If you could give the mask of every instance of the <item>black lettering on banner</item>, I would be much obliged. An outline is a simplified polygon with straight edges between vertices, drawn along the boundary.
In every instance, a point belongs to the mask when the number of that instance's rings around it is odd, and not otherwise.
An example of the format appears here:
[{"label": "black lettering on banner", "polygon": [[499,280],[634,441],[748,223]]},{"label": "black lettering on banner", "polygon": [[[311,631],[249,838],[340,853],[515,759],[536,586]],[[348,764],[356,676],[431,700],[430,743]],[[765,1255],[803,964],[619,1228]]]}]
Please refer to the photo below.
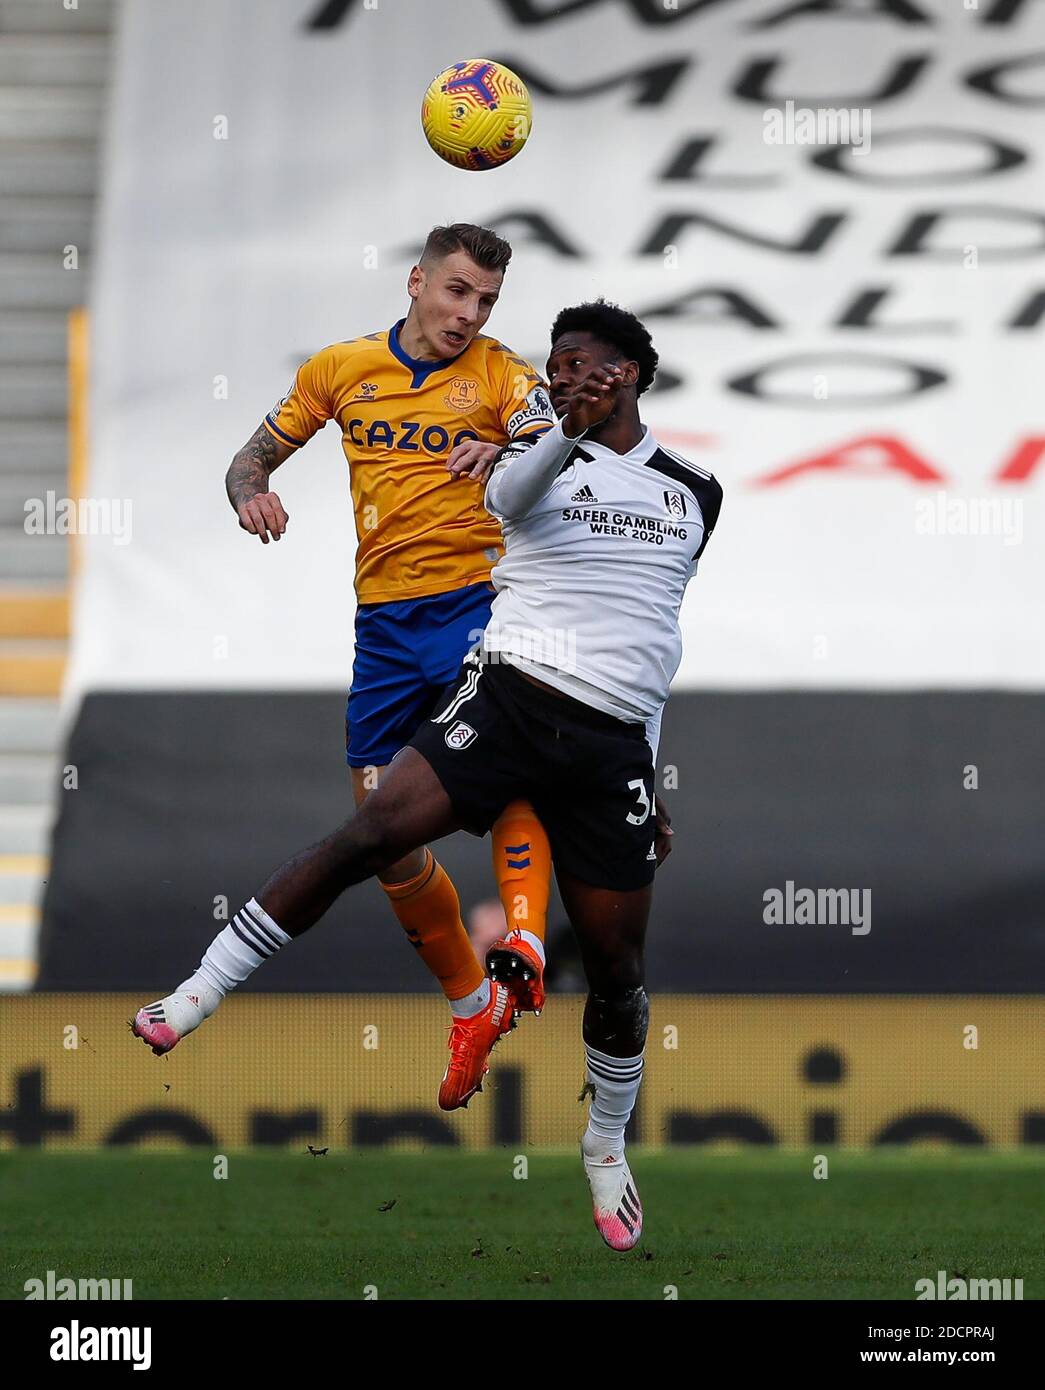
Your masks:
[{"label": "black lettering on banner", "polygon": [[498,1068],[495,1084],[492,1086],[493,1122],[492,1144],[497,1145],[521,1144],[523,1140],[523,1110],[524,1076],[523,1069],[518,1066],[506,1066]]},{"label": "black lettering on banner", "polygon": [[305,23],[306,29],[317,30],[331,29],[338,26],[358,0],[321,0],[319,7]]},{"label": "black lettering on banner", "polygon": [[192,1115],[184,1111],[152,1109],[135,1112],[116,1125],[102,1141],[106,1145],[119,1146],[135,1144],[146,1138],[159,1137],[171,1137],[191,1146],[215,1146],[216,1140],[210,1130]]},{"label": "black lettering on banner", "polygon": [[955,321],[939,320],[927,320],[902,322],[892,321],[881,321],[875,317],[878,307],[885,303],[893,291],[891,287],[872,287],[855,293],[854,297],[835,321],[837,327],[887,331],[891,333],[916,331],[943,334],[951,332],[957,325]]},{"label": "black lettering on banner", "polygon": [[[1025,151],[978,132],[957,130],[940,127],[922,126],[876,134],[870,149],[854,158],[852,145],[842,144],[818,150],[810,159],[812,164],[826,171],[866,183],[889,187],[922,186],[933,183],[943,184],[993,176],[1027,162],[1029,157]],[[874,172],[873,163],[889,145],[904,145],[918,141],[943,145],[974,144],[987,151],[990,162],[980,167],[961,170],[946,168],[934,173],[923,169],[908,173],[886,174]]]},{"label": "black lettering on banner", "polygon": [[799,19],[814,15],[829,15],[850,19],[890,18],[906,24],[931,24],[933,19],[910,0],[852,0],[798,0],[776,14],[762,21],[752,24],[752,28],[770,28],[792,19]]},{"label": "black lettering on banner", "polygon": [[1045,316],[1045,290],[1039,290],[1032,294],[1006,326],[1012,329],[1024,329],[1036,327]]},{"label": "black lettering on banner", "polygon": [[1045,96],[1021,96],[1002,90],[999,79],[1008,73],[1041,66],[1045,61],[1045,52],[1040,51],[1032,54],[1025,54],[974,70],[966,74],[965,81],[968,86],[997,100],[1015,105],[1037,107],[1045,105]]},{"label": "black lettering on banner", "polygon": [[321,1131],[321,1116],[319,1110],[303,1109],[295,1112],[283,1113],[264,1111],[253,1112],[250,1121],[250,1143],[258,1145],[283,1145],[293,1139],[316,1137]]},{"label": "black lettering on banner", "polygon": [[912,87],[930,60],[927,55],[899,59],[877,90],[871,92],[836,94],[830,97],[822,94],[811,97],[800,97],[785,83],[783,92],[775,93],[766,90],[769,79],[774,76],[782,60],[776,57],[750,61],[732,89],[739,99],[765,106],[781,104],[786,100],[793,100],[796,108],[814,108],[831,107],[849,109],[879,104],[906,93]]},{"label": "black lettering on banner", "polygon": [[[699,211],[671,210],[661,215],[634,254],[645,256],[662,256],[666,245],[676,245],[687,230],[707,230],[756,247],[785,254],[809,256],[818,254],[852,219],[848,212],[830,212],[811,215],[805,228],[789,241],[760,234]],[[882,253],[888,256],[922,255],[952,262],[963,253],[964,245],[932,250],[925,244],[935,228],[949,218],[992,218],[1001,223],[1033,223],[1043,236],[1035,245],[991,248],[980,235],[975,242],[981,259],[1013,260],[1045,251],[1045,214],[1036,210],[985,205],[962,205],[914,213],[902,227],[894,242]],[[585,255],[539,211],[515,210],[484,219],[484,223],[518,244],[525,239],[512,230],[516,225],[529,232],[529,243],[543,245],[548,252],[567,258],[581,258]],[[420,247],[404,245],[397,254],[416,259]]]},{"label": "black lettering on banner", "polygon": [[[725,382],[728,389],[772,404],[805,407],[817,410],[886,404],[906,399],[945,383],[949,379],[943,371],[900,359],[857,352],[842,353],[826,352],[822,354],[798,354],[778,359]],[[825,399],[816,399],[810,391],[773,394],[765,384],[774,373],[803,368],[812,376],[818,373],[828,376],[834,370],[847,366],[900,370],[908,374],[908,386],[893,391],[844,394],[833,389]]]},{"label": "black lettering on banner", "polygon": [[447,1124],[434,1115],[418,1110],[404,1110],[385,1113],[361,1111],[351,1116],[352,1128],[352,1144],[363,1146],[380,1146],[403,1138],[420,1139],[427,1144],[446,1146],[456,1146],[459,1141]]},{"label": "black lettering on banner", "polygon": [[984,16],[982,23],[987,24],[1004,24],[1009,23],[1015,18],[1021,17],[1024,6],[1028,3],[1041,5],[1041,0],[996,0],[990,11]]},{"label": "black lettering on banner", "polygon": [[659,363],[655,379],[649,389],[649,395],[661,395],[675,389],[684,384],[685,378],[681,375]]},{"label": "black lettering on banner", "polygon": [[992,248],[986,245],[982,236],[975,238],[979,260],[1013,260],[1023,256],[1040,254],[1045,248],[1045,215],[1036,210],[986,205],[960,205],[944,209],[914,213],[886,254],[893,257],[919,255],[954,262],[964,252],[964,244],[932,250],[925,245],[936,227],[947,218],[994,218],[1001,222],[1034,222],[1043,235],[1040,244],[1026,247],[1006,247]]},{"label": "black lettering on banner", "polygon": [[[75,1135],[79,1129],[76,1110],[48,1110],[44,1102],[45,1072],[40,1068],[20,1073],[15,1079],[16,1102],[0,1112],[0,1132],[10,1135],[18,1147],[38,1146],[54,1135]],[[665,1116],[662,1132],[666,1143],[695,1144],[724,1140],[771,1145],[779,1142],[771,1126],[755,1115],[742,1110],[726,1109],[703,1112],[672,1110]],[[446,1147],[458,1145],[457,1137],[437,1114],[410,1109],[383,1113],[364,1111],[348,1114],[348,1146],[373,1147],[411,1139]],[[202,1120],[183,1110],[147,1109],[125,1114],[99,1142],[109,1146],[129,1146],[150,1138],[174,1138],[189,1146],[214,1148],[218,1141]],[[924,1108],[882,1122],[871,1143],[878,1145],[940,1140],[968,1146],[983,1146],[989,1141],[972,1120],[945,1109]],[[529,1126],[526,1111],[526,1069],[514,1064],[501,1070],[491,1092],[490,1142],[495,1146],[525,1143]],[[250,1145],[274,1146],[322,1133],[322,1114],[318,1109],[304,1108],[285,1112],[257,1111],[246,1114]],[[848,1080],[848,1067],[842,1052],[826,1044],[811,1050],[799,1063],[800,1078],[809,1084],[834,1086]],[[823,1108],[810,1110],[804,1119],[807,1142],[818,1144],[845,1143],[837,1111]],[[1028,1110],[1012,1116],[1022,1145],[1045,1146],[1045,1111]],[[637,1106],[625,1134],[631,1142],[641,1142],[641,1111]]]},{"label": "black lettering on banner", "polygon": [[511,56],[500,56],[494,60],[502,63],[518,75],[531,91],[560,100],[576,100],[613,91],[620,86],[633,89],[629,104],[636,106],[660,105],[669,97],[691,66],[691,59],[685,58],[655,61],[643,66],[621,72],[609,77],[594,79],[577,86],[570,87],[562,86],[539,73],[524,60]]},{"label": "black lettering on banner", "polygon": [[750,1114],[736,1111],[717,1111],[704,1114],[685,1111],[672,1111],[667,1115],[667,1143],[705,1143],[722,1139],[761,1144],[774,1144],[778,1142],[776,1136],[769,1127]]},{"label": "black lettering on banner", "polygon": [[702,174],[698,167],[721,141],[716,136],[688,138],[670,159],[667,165],[657,177],[661,181],[681,181],[698,182],[706,186],[729,188],[744,188],[773,186],[782,182],[781,175],[768,173],[743,175],[728,175]]},{"label": "black lettering on banner", "polygon": [[[525,244],[542,245],[550,252],[565,258],[580,258],[583,254],[552,223],[540,210],[521,209],[484,217],[483,225],[506,237],[514,245]],[[402,246],[396,251],[400,258],[417,262],[421,253],[421,244],[414,243]],[[513,229],[517,226],[522,230],[517,234]]]},{"label": "black lettering on banner", "polygon": [[837,1084],[845,1078],[847,1067],[845,1059],[842,1054],[830,1045],[823,1045],[813,1049],[803,1058],[801,1071],[804,1080],[812,1084],[825,1085]]},{"label": "black lettering on banner", "polygon": [[809,1142],[818,1145],[839,1143],[837,1117],[833,1112],[818,1112],[812,1113],[809,1117],[808,1130]]},{"label": "black lettering on banner", "polygon": [[755,329],[775,329],[781,326],[744,294],[727,286],[699,286],[677,297],[645,308],[638,315],[644,321],[651,318],[684,319],[691,323],[716,324],[740,321]]},{"label": "black lettering on banner", "polygon": [[[693,0],[669,7],[661,0],[501,0],[501,4],[516,23],[523,27],[532,27],[569,19],[583,12],[608,6],[630,12],[635,21],[650,27],[672,24],[730,4],[745,4],[747,0]],[[875,0],[872,8],[866,0],[799,0],[759,20],[749,20],[747,27],[753,30],[769,29],[793,20],[819,15],[849,19],[888,19],[911,25],[928,25],[934,21],[912,0]],[[360,0],[319,0],[318,5],[304,22],[304,28],[314,31],[334,30],[359,6]],[[1001,26],[1019,18],[1026,4],[1041,0],[996,0],[978,22]]]},{"label": "black lettering on banner", "polygon": [[1027,1112],[1022,1118],[1020,1141],[1026,1144],[1045,1144],[1045,1113],[1037,1112]]},{"label": "black lettering on banner", "polygon": [[618,2],[625,8],[629,8],[637,21],[648,26],[657,26],[693,16],[713,7],[736,2],[733,0],[689,0],[670,8],[665,7],[663,0],[565,0],[542,0],[501,0],[517,23],[524,26],[540,25],[569,17],[579,12],[608,5],[616,9]]},{"label": "black lettering on banner", "polygon": [[[582,253],[568,241],[566,237],[555,228],[550,219],[538,210],[512,210],[488,219],[483,223],[510,240],[513,245],[527,243],[533,245],[541,245],[561,257],[579,258]],[[514,226],[520,226],[522,234],[511,232]]]},{"label": "black lettering on banner", "polygon": [[981,1145],[985,1143],[983,1135],[970,1123],[951,1113],[942,1111],[916,1111],[885,1125],[871,1141],[875,1144],[908,1143],[921,1139],[936,1138],[968,1145]]},{"label": "black lettering on banner", "polygon": [[[877,9],[870,8],[866,0],[800,0],[795,4],[763,21],[751,24],[752,29],[772,27],[787,20],[806,17],[811,13],[832,14],[847,18],[890,17],[909,24],[933,24],[933,18],[911,0],[877,0]],[[1024,9],[1031,5],[1041,5],[1042,0],[992,0],[983,0],[990,6],[981,17],[972,12],[969,17],[984,25],[1005,25],[1022,18]]]},{"label": "black lettering on banner", "polygon": [[0,1110],[0,1134],[9,1134],[17,1146],[40,1146],[49,1135],[76,1133],[76,1113],[71,1110],[48,1110],[44,1097],[46,1077],[42,1067],[16,1073],[14,1080],[14,1101],[12,1105]]},{"label": "black lettering on banner", "polygon": [[834,234],[848,221],[847,213],[824,213],[812,216],[805,231],[790,242],[743,229],[702,212],[670,211],[662,216],[638,251],[638,255],[661,256],[668,245],[677,245],[682,234],[692,227],[708,229],[748,244],[795,255],[813,255],[820,251]]},{"label": "black lettering on banner", "polygon": [[[801,1059],[800,1072],[802,1079],[811,1084],[821,1086],[837,1086],[845,1079],[847,1068],[846,1059],[841,1052],[828,1043],[813,1048]],[[810,1143],[821,1145],[839,1142],[838,1118],[834,1111],[813,1111],[808,1117],[807,1132]]]},{"label": "black lettering on banner", "polygon": [[[570,17],[576,13],[609,4],[616,6],[617,0],[555,0],[550,8],[533,0],[502,0],[502,3],[516,23],[525,27],[540,25]],[[712,6],[733,2],[733,0],[690,0],[682,7],[666,9],[662,0],[622,0],[626,7],[630,7],[635,18],[641,23],[654,26],[686,18]],[[305,27],[312,30],[324,30],[338,27],[360,0],[321,0],[320,5],[305,23]]]}]

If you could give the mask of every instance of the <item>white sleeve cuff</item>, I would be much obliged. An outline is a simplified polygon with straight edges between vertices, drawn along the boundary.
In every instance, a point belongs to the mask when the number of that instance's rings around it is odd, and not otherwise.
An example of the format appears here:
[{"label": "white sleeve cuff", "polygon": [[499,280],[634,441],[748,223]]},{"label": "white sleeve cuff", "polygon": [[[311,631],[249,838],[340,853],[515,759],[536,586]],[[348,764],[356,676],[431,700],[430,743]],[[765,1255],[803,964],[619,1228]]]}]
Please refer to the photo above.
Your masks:
[{"label": "white sleeve cuff", "polygon": [[486,487],[484,503],[488,511],[504,520],[526,515],[548,491],[570,453],[584,435],[570,437],[565,434],[560,420],[533,443],[509,443],[492,471]]}]

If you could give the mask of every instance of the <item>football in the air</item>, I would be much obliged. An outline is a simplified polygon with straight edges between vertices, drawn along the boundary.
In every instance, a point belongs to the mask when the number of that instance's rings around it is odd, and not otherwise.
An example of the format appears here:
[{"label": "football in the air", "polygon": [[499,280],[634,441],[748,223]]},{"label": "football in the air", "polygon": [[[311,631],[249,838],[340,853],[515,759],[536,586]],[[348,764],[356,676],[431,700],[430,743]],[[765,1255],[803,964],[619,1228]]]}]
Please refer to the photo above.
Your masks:
[{"label": "football in the air", "polygon": [[477,171],[494,168],[510,160],[521,150],[531,131],[532,105],[526,86],[517,75],[504,65],[485,59],[471,59],[454,64],[434,78],[425,94],[422,105],[422,128],[430,146],[443,160],[461,169]]}]

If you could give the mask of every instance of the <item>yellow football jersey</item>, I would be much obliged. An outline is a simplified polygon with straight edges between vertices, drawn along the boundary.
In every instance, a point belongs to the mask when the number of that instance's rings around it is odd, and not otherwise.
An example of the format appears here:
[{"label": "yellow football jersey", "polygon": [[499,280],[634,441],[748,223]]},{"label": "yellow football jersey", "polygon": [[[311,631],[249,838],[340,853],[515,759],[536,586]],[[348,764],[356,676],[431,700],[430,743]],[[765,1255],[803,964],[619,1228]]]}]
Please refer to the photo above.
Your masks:
[{"label": "yellow football jersey", "polygon": [[498,442],[545,431],[555,420],[546,388],[534,368],[495,339],[478,334],[463,353],[448,361],[412,360],[398,343],[402,320],[391,329],[323,348],[300,367],[290,390],[264,421],[272,435],[296,447],[304,444],[330,419],[337,421],[349,466],[357,536],[355,589],[360,604],[418,598],[486,580],[502,549],[500,527],[482,505],[483,483],[451,478],[444,465],[453,446],[469,438]]}]

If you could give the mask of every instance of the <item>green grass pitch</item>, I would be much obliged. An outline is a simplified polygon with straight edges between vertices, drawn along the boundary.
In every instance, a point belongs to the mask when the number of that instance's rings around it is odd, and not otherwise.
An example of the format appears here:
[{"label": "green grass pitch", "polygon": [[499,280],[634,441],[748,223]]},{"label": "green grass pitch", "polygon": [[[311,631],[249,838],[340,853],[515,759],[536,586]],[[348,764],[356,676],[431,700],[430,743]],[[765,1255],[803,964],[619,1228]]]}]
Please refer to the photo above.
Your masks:
[{"label": "green grass pitch", "polygon": [[617,1255],[604,1248],[592,1225],[587,1186],[576,1155],[538,1150],[528,1156],[528,1177],[514,1178],[511,1152],[331,1151],[322,1157],[288,1151],[230,1153],[227,1180],[214,1179],[212,1154],[200,1152],[7,1153],[0,1155],[0,1298],[21,1299],[28,1278],[132,1278],[134,1299],[362,1299],[374,1287],[379,1299],[664,1299],[670,1285],[681,1299],[915,1299],[915,1281],[944,1269],[949,1276],[1023,1278],[1025,1300],[1045,1295],[1045,1157],[1026,1150],[991,1154],[937,1150],[829,1153],[829,1178],[813,1179],[813,1154],[777,1151],[634,1150],[630,1156],[645,1208],[646,1234],[636,1251]]}]

